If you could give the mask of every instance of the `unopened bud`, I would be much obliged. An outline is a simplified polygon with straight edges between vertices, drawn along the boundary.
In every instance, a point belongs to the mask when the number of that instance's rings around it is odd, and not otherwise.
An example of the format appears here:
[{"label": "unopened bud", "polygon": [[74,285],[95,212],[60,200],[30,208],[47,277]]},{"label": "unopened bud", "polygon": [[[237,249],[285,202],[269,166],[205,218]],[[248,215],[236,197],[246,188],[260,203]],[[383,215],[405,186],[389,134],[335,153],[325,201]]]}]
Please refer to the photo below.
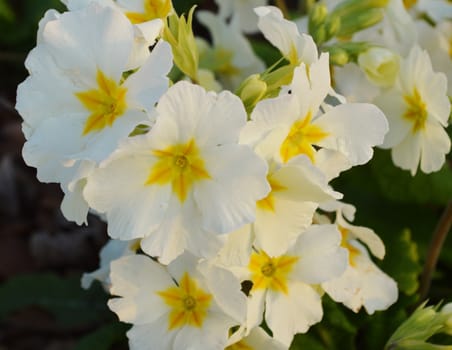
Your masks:
[{"label": "unopened bud", "polygon": [[312,8],[309,14],[308,31],[313,37],[316,43],[319,44],[323,43],[326,39],[326,32],[324,24],[327,18],[328,11],[326,5],[322,3],[316,3]]},{"label": "unopened bud", "polygon": [[373,47],[358,55],[358,63],[360,67],[364,72],[369,80],[376,85],[383,87],[388,87],[393,85],[397,76],[399,69],[399,56],[386,48],[377,47]]},{"label": "unopened bud", "polygon": [[335,16],[331,16],[326,22],[325,24],[327,40],[337,35],[337,34],[340,30],[341,25],[341,21],[340,17]]},{"label": "unopened bud", "polygon": [[328,13],[327,6],[323,3],[316,3],[312,8],[309,14],[309,25],[314,25],[312,26],[316,27],[324,23]]},{"label": "unopened bud", "polygon": [[242,83],[237,92],[237,94],[243,102],[248,113],[250,113],[254,107],[265,95],[267,91],[267,84],[260,78],[259,74],[254,74],[249,77]]},{"label": "unopened bud", "polygon": [[337,66],[342,66],[348,63],[350,60],[349,53],[348,55],[347,51],[339,47],[331,47],[327,49],[330,55],[330,63]]},{"label": "unopened bud", "polygon": [[337,36],[344,37],[349,37],[355,33],[370,27],[378,23],[383,19],[384,15],[384,11],[379,8],[372,8],[362,12],[358,12],[350,16],[342,17],[340,29]]},{"label": "unopened bud", "polygon": [[189,12],[187,21],[183,15],[179,17],[175,14],[168,16],[168,23],[165,27],[163,33],[163,38],[170,44],[172,49],[174,62],[181,71],[193,80],[196,80],[199,61],[199,55],[198,50],[192,29],[192,20],[195,7],[194,5]]}]

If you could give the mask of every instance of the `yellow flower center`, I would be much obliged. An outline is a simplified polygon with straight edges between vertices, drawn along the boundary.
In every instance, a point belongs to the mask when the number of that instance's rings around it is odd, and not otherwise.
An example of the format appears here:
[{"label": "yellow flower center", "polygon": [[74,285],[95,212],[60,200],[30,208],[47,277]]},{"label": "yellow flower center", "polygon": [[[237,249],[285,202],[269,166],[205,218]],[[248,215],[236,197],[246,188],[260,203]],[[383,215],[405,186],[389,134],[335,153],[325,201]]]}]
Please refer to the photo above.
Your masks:
[{"label": "yellow flower center", "polygon": [[407,108],[403,116],[407,120],[413,123],[412,130],[413,135],[419,131],[424,129],[427,120],[428,114],[426,107],[426,105],[423,101],[417,89],[415,88],[412,95],[405,95],[404,98]]},{"label": "yellow flower center", "polygon": [[265,198],[260,200],[256,203],[258,208],[263,210],[275,212],[274,203],[274,193],[286,190],[288,188],[286,187],[281,185],[275,180],[270,177],[271,178],[267,178],[268,181],[271,187],[271,191],[269,193]]},{"label": "yellow flower center", "polygon": [[144,0],[144,11],[140,13],[141,12],[127,12],[126,15],[133,24],[137,24],[152,20],[158,18],[162,19],[166,18],[172,9],[172,5],[171,0]]},{"label": "yellow flower center", "polygon": [[329,135],[319,127],[310,123],[312,118],[311,112],[309,112],[305,118],[295,121],[292,126],[286,138],[283,142],[280,149],[280,153],[282,160],[286,163],[293,157],[302,154],[307,155],[313,163],[315,160],[315,150],[312,145],[320,141]]},{"label": "yellow flower center", "polygon": [[409,9],[414,6],[417,2],[417,0],[403,0],[403,3],[406,9]]},{"label": "yellow flower center", "polygon": [[97,132],[103,130],[107,125],[111,127],[117,118],[124,114],[127,108],[126,97],[127,89],[119,85],[112,79],[106,77],[102,71],[98,69],[96,79],[99,88],[81,92],[75,93],[75,95],[86,109],[91,112],[85,123],[85,126],[82,135],[84,136],[91,132]]},{"label": "yellow flower center", "polygon": [[155,150],[151,153],[159,159],[154,165],[148,178],[145,185],[164,185],[171,184],[173,191],[183,204],[193,184],[199,181],[211,178],[205,168],[204,162],[193,138],[186,144],[179,144],[171,146],[164,150]]},{"label": "yellow flower center", "polygon": [[254,348],[248,345],[245,341],[242,340],[234,344],[227,347],[226,348],[225,350],[254,350]]},{"label": "yellow flower center", "polygon": [[200,288],[198,288],[196,281],[191,278],[188,273],[185,273],[182,278],[178,287],[171,287],[165,290],[156,292],[162,298],[166,305],[170,306],[171,310],[169,314],[168,326],[168,330],[171,330],[185,326],[191,326],[201,328],[208,312],[212,298],[211,294],[207,293]]},{"label": "yellow flower center", "polygon": [[356,267],[356,263],[355,261],[356,257],[360,255],[361,253],[359,249],[350,244],[348,237],[350,231],[347,229],[343,227],[338,225],[338,228],[341,234],[342,238],[341,243],[341,247],[347,249],[349,253],[349,265],[353,267]]},{"label": "yellow flower center", "polygon": [[288,293],[287,284],[287,279],[295,264],[299,258],[295,256],[284,255],[272,258],[268,256],[265,252],[261,251],[261,252],[252,254],[248,268],[252,273],[251,279],[253,283],[252,291],[260,289],[269,289],[287,294]]}]

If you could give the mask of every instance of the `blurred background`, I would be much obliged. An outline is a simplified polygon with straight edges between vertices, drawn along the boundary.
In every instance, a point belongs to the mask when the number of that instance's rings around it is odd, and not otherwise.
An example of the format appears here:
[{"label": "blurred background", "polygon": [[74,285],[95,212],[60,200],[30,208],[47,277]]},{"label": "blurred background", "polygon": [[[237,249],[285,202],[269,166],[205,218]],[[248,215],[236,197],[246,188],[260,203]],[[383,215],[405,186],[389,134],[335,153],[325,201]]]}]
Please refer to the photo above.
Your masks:
[{"label": "blurred background", "polygon": [[[24,138],[21,131],[21,119],[14,108],[17,85],[28,76],[23,64],[27,54],[35,46],[37,23],[47,9],[52,8],[63,11],[65,7],[57,0],[0,0],[0,350],[128,349],[124,334],[128,325],[120,324],[105,304],[109,298],[98,284],[86,292],[79,287],[81,273],[96,269],[98,265],[98,251],[107,242],[106,225],[94,216],[89,216],[89,225],[80,227],[65,220],[59,210],[62,194],[57,184],[40,184],[36,179],[36,170],[26,166],[20,156]],[[449,160],[444,169],[431,176],[419,175],[414,178],[392,166],[387,152],[378,151],[371,163],[348,172],[334,183],[336,189],[345,193],[345,201],[358,206],[357,223],[373,228],[384,239],[387,249],[387,257],[380,266],[400,283],[401,295],[399,302],[386,312],[369,317],[362,312],[358,315],[325,300],[325,320],[305,336],[298,336],[292,348],[317,349],[381,349],[385,341],[417,301],[416,291],[419,287],[419,278],[432,234],[443,210],[452,197],[452,180]],[[452,243],[449,237],[442,252],[428,297],[432,303],[452,300]],[[173,1],[178,13],[185,11],[195,2],[202,8],[216,9],[213,1]],[[261,37],[252,37],[253,44],[262,58],[270,59],[262,50]],[[328,340],[333,335],[337,341]]]}]

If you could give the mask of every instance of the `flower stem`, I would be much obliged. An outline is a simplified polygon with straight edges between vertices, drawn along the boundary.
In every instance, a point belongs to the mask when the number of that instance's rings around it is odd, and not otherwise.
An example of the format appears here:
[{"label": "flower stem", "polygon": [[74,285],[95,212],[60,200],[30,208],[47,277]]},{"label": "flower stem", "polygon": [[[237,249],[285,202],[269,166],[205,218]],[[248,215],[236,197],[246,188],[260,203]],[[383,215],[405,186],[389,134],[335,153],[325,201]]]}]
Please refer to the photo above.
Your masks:
[{"label": "flower stem", "polygon": [[419,302],[424,301],[427,297],[430,288],[432,276],[435,270],[438,259],[444,243],[447,236],[451,228],[452,224],[452,201],[449,202],[442,215],[438,223],[432,238],[421,277],[420,282],[419,292],[420,298]]}]

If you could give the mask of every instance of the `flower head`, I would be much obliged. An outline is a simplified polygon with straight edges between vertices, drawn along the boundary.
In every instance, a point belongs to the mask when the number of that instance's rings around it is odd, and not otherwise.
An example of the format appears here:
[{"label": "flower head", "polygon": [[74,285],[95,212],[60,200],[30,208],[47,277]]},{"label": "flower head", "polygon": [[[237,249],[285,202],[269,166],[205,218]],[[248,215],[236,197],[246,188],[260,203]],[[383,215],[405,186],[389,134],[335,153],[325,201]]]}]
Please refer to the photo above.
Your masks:
[{"label": "flower head", "polygon": [[101,212],[105,212],[109,222],[109,233],[112,237],[121,239],[144,238],[141,245],[143,250],[167,263],[187,249],[200,256],[214,252],[219,242],[213,233],[227,233],[255,219],[255,201],[263,198],[269,190],[265,175],[267,169],[265,163],[247,146],[238,144],[239,132],[247,119],[243,105],[237,97],[228,92],[208,93],[200,87],[187,82],[179,82],[169,89],[157,106],[157,121],[148,134],[131,138],[123,144],[107,162],[89,178],[85,191],[86,198],[92,207]]}]

